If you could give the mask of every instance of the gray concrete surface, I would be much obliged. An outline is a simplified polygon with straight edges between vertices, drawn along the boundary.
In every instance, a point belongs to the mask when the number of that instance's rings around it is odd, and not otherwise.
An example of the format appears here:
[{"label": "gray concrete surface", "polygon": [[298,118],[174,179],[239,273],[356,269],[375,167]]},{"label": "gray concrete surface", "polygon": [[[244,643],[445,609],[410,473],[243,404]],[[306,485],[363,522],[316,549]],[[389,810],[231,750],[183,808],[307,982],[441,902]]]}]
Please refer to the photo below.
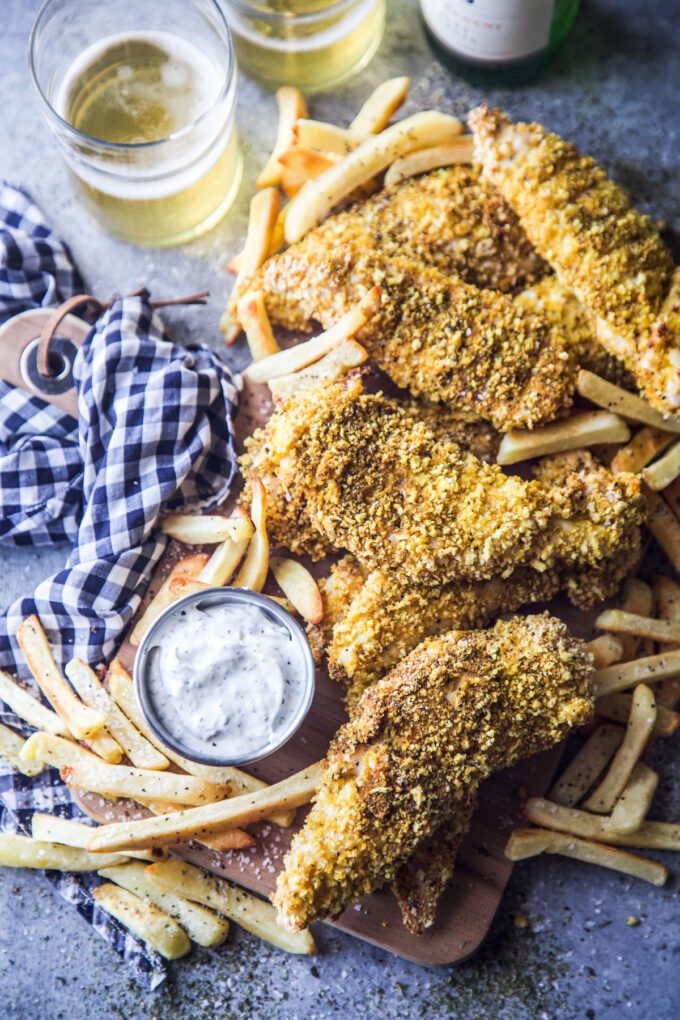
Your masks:
[{"label": "gray concrete surface", "polygon": [[[663,891],[571,861],[545,858],[518,865],[486,944],[473,960],[457,968],[427,969],[412,965],[320,926],[317,959],[287,958],[240,931],[220,950],[198,950],[173,966],[167,984],[155,994],[141,992],[123,963],[36,873],[0,871],[0,1018],[64,1018],[196,1020],[200,1018],[393,1018],[440,1017],[530,1020],[561,1018],[667,1020],[680,1016],[678,882],[674,876]],[[388,28],[380,51],[369,68],[345,87],[312,100],[312,114],[346,122],[371,86],[386,76],[406,72],[413,78],[413,108],[432,103],[460,115],[482,98],[527,119],[538,118],[601,159],[644,209],[680,227],[680,157],[676,92],[680,76],[676,3],[652,0],[643,5],[603,0],[584,2],[573,34],[560,55],[535,83],[511,90],[472,88],[438,64],[425,41],[414,0],[389,0]],[[82,214],[32,96],[26,61],[26,42],[39,0],[0,0],[0,175],[27,187],[71,244],[92,291],[103,296],[147,283],[158,298],[210,287],[212,295],[208,309],[179,311],[172,317],[178,337],[196,336],[223,350],[216,324],[231,282],[222,270],[226,254],[238,249],[252,183],[273,135],[273,98],[245,80],[240,84],[239,119],[246,159],[245,178],[235,210],[211,234],[180,250],[138,251],[103,236]],[[1,550],[2,602],[8,602],[61,564],[65,551]],[[654,755],[663,780],[653,810],[657,818],[680,818],[677,739]],[[237,368],[245,362],[245,352],[238,348],[229,358]],[[665,854],[669,867],[678,872],[678,861]],[[526,916],[527,927],[516,925],[517,914]]]}]

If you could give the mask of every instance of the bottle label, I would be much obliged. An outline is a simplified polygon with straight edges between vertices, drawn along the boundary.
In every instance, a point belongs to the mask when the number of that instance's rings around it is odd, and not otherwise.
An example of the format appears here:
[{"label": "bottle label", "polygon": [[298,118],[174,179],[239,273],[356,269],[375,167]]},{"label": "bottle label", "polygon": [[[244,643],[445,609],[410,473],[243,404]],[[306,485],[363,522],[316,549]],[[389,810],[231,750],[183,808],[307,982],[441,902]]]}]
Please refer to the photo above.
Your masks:
[{"label": "bottle label", "polygon": [[485,61],[509,61],[526,57],[543,49],[548,45],[556,0],[421,0],[423,15],[430,28],[445,46],[463,56]]}]

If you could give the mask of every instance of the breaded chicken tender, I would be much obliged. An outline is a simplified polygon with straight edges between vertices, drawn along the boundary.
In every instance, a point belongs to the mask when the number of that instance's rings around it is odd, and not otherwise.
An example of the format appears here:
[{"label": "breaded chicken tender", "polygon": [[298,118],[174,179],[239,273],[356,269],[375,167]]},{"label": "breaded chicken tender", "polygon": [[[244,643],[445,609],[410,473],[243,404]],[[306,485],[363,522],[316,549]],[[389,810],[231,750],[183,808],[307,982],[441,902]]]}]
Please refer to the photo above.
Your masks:
[{"label": "breaded chicken tender", "polygon": [[[643,510],[639,479],[631,474],[570,474],[563,485],[548,490],[537,481],[530,482],[504,474],[498,466],[483,463],[455,443],[437,437],[431,429],[382,396],[364,394],[359,377],[309,389],[280,405],[255,440],[265,453],[267,471],[260,473],[272,506],[283,499],[296,505],[298,515],[336,549],[350,551],[367,570],[382,569],[405,582],[438,585],[454,581],[477,581],[508,576],[520,565],[543,571],[556,566],[581,569],[598,564],[629,538],[631,526],[641,523]],[[255,456],[246,470],[261,472]]]},{"label": "breaded chicken tender", "polygon": [[559,742],[572,727],[586,723],[592,715],[591,660],[584,644],[569,635],[564,625],[546,614],[500,622],[490,631],[453,632],[424,642],[360,700],[354,717],[335,736],[324,764],[322,785],[302,830],[295,836],[272,898],[283,926],[298,931],[313,921],[340,913],[348,904],[394,880],[424,840],[457,815],[469,816],[470,798],[482,780],[495,771]]},{"label": "breaded chicken tender", "polygon": [[665,331],[656,324],[670,290],[673,271],[672,258],[650,218],[636,211],[625,193],[592,158],[580,154],[572,145],[536,124],[513,123],[499,111],[482,106],[470,113],[469,122],[475,136],[476,158],[482,163],[485,174],[514,210],[536,250],[546,258],[564,285],[570,288],[590,313],[598,340],[632,372],[642,393],[663,413],[678,413],[680,402],[680,334],[668,327],[668,316],[664,316]]}]

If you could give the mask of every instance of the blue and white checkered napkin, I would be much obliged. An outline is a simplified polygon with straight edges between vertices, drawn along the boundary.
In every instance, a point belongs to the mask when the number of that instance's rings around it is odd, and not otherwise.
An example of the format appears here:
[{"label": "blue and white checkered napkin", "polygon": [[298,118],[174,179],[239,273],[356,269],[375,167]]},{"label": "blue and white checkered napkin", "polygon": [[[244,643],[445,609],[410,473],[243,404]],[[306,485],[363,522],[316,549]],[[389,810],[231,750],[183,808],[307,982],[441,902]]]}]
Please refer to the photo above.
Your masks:
[{"label": "blue and white checkered napkin", "polygon": [[[187,349],[173,344],[144,296],[118,299],[91,330],[75,359],[74,376],[78,392],[78,422],[40,399],[0,381],[0,541],[17,545],[42,545],[67,541],[74,544],[64,568],[0,615],[0,667],[31,680],[13,633],[23,618],[34,613],[40,618],[60,665],[75,656],[92,665],[111,659],[132,619],[167,541],[154,526],[160,513],[179,506],[212,507],[223,501],[237,472],[231,421],[239,394],[229,372],[206,347]],[[29,308],[54,306],[85,289],[65,243],[46,224],[38,208],[20,190],[0,185],[0,323]],[[56,771],[48,768],[32,779],[16,773],[0,759],[0,827],[30,832],[30,818],[36,809],[70,818],[83,817]],[[153,988],[165,977],[162,961],[95,905],[89,890],[101,881],[95,877],[47,872],[49,880],[134,968],[140,981]],[[0,701],[0,720],[26,735],[29,729]]]}]

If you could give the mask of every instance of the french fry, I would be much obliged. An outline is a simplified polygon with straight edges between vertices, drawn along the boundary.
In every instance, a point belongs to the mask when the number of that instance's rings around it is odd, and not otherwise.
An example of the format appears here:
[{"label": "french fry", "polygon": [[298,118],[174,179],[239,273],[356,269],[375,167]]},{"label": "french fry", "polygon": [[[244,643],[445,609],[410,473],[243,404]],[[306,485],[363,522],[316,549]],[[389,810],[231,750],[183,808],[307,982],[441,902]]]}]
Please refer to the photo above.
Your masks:
[{"label": "french fry", "polygon": [[680,517],[680,479],[677,479],[662,491],[663,499],[670,507],[676,517]]},{"label": "french fry", "polygon": [[35,733],[26,742],[22,750],[22,759],[43,761],[62,770],[62,778],[72,787],[115,797],[130,797],[134,799],[161,800],[182,804],[202,804],[217,801],[228,795],[230,786],[190,776],[106,764],[90,752],[70,741],[44,733]]},{"label": "french fry", "polygon": [[282,400],[323,381],[332,381],[345,375],[351,368],[356,367],[367,360],[368,352],[356,341],[349,339],[340,344],[323,357],[305,369],[270,379],[267,384],[275,400]]},{"label": "french fry", "polygon": [[174,860],[148,866],[146,872],[150,879],[161,889],[200,903],[231,919],[260,938],[288,952],[312,955],[315,951],[314,941],[308,929],[298,933],[288,932],[278,925],[275,910],[270,904],[231,884],[188,863]]},{"label": "french fry", "polygon": [[656,705],[652,689],[642,683],[635,688],[629,720],[624,738],[603,780],[584,803],[585,809],[600,813],[610,812],[629,780],[634,767],[640,757],[653,730],[656,718]]},{"label": "french fry", "polygon": [[185,514],[176,513],[165,515],[160,522],[160,530],[187,545],[220,543],[226,540],[241,541],[250,538],[254,530],[252,524],[246,514],[237,514],[227,517],[216,515]]},{"label": "french fry", "polygon": [[242,565],[232,582],[233,587],[246,589],[259,592],[263,589],[269,567],[269,545],[266,527],[267,501],[266,491],[259,477],[253,475],[252,484],[253,493],[250,514],[255,528],[255,532],[251,539]]},{"label": "french fry", "polygon": [[298,119],[307,117],[307,108],[304,98],[297,88],[290,86],[281,86],[276,93],[276,97],[279,113],[278,127],[276,141],[272,152],[256,182],[256,188],[262,188],[276,186],[281,180],[281,165],[278,158],[293,144],[293,127]]},{"label": "french fry", "polygon": [[195,943],[208,947],[224,944],[229,932],[229,922],[202,906],[171,892],[163,891],[146,873],[146,866],[140,862],[130,862],[126,864],[99,869],[98,874],[103,878],[127,890],[143,900],[147,900],[178,923]]},{"label": "french fry", "polygon": [[290,559],[273,556],[270,560],[270,566],[277,583],[284,593],[290,600],[302,617],[309,622],[315,624],[320,623],[323,617],[323,601],[317,583],[307,569],[297,561]]},{"label": "french fry", "polygon": [[251,365],[246,369],[245,374],[252,383],[264,383],[288,373],[295,372],[319,360],[339,345],[354,335],[378,312],[380,305],[380,287],[374,286],[344,315],[329,329],[311,339]]},{"label": "french fry", "polygon": [[186,933],[173,919],[150,903],[140,899],[129,891],[111,883],[106,883],[92,890],[92,895],[99,907],[115,918],[135,935],[167,959],[172,960],[182,957],[190,951],[191,943]]},{"label": "french fry", "polygon": [[613,665],[600,670],[596,670],[593,676],[593,687],[595,695],[598,699],[606,695],[627,689],[639,683],[654,683],[676,675],[680,672],[680,649],[631,661],[626,663]]},{"label": "french fry", "polygon": [[7,674],[0,669],[0,698],[16,715],[35,728],[61,736],[68,737],[70,732],[65,724],[58,714],[45,707],[34,697]]},{"label": "french fry", "polygon": [[281,181],[281,187],[284,193],[288,198],[292,198],[302,189],[309,178],[308,178],[296,171],[284,166],[282,170]]},{"label": "french fry", "polygon": [[220,322],[220,326],[228,346],[235,342],[242,330],[237,317],[237,308],[238,300],[244,290],[248,280],[252,278],[257,270],[268,257],[275,225],[280,209],[280,200],[278,191],[274,188],[267,188],[256,193],[251,200],[246,241],[239,263],[238,271],[231,296],[224,314]]},{"label": "french fry", "polygon": [[613,609],[603,611],[597,618],[595,622],[596,627],[619,634],[631,635],[664,643],[680,643],[680,623],[675,623],[666,619],[657,619]]},{"label": "french fry", "polygon": [[244,329],[251,355],[254,361],[258,361],[280,351],[279,346],[274,338],[265,304],[264,294],[260,291],[248,291],[239,300],[237,308],[238,319]]},{"label": "french fry", "polygon": [[[163,752],[177,765],[189,774],[221,784],[228,784],[236,794],[247,793],[268,788],[267,784],[233,767],[228,766],[220,767],[201,764],[181,756],[171,749],[165,748],[148,726],[134,695],[133,680],[117,659],[111,663],[109,674],[109,684],[112,696],[123,712],[155,747]],[[286,827],[291,825],[295,815],[294,809],[288,811],[268,813],[265,817],[276,824]]]},{"label": "french fry", "polygon": [[279,157],[279,161],[285,168],[298,175],[304,180],[313,179],[338,162],[340,158],[336,153],[323,153],[310,148],[298,145],[294,145]]},{"label": "french fry", "polygon": [[[646,616],[653,615],[654,601],[653,594],[649,585],[640,579],[633,577],[626,580],[623,587],[623,596],[621,607],[624,612]],[[619,635],[618,639],[623,647],[623,654],[620,661],[628,661],[634,659],[640,652],[641,640],[631,635]]]},{"label": "french fry", "polygon": [[640,473],[647,464],[673,441],[673,435],[651,426],[646,426],[638,431],[626,446],[621,448],[613,459],[610,468],[613,473],[629,472],[636,474]]},{"label": "french fry", "polygon": [[643,470],[642,474],[647,486],[656,491],[662,490],[672,483],[680,474],[680,441],[676,441],[664,455]]},{"label": "french fry", "polygon": [[211,834],[226,829],[244,826],[268,816],[274,811],[295,808],[309,802],[320,785],[322,774],[321,763],[317,763],[285,780],[267,788],[217,803],[189,809],[172,815],[104,825],[95,830],[88,848],[94,852],[119,850],[129,847],[167,846],[186,839],[201,839],[204,834]]},{"label": "french fry", "polygon": [[[5,832],[0,834],[0,867],[59,870],[73,872],[84,872],[96,870],[101,864],[101,855],[92,855],[86,850],[78,849],[49,842],[38,841],[22,834]],[[107,856],[106,866],[124,863],[127,859],[127,855],[111,854]]]},{"label": "french fry", "polygon": [[366,134],[349,129],[345,129],[330,123],[300,117],[296,122],[293,128],[294,145],[317,150],[323,153],[330,153],[345,156],[359,147],[367,138]]},{"label": "french fry", "polygon": [[29,777],[39,774],[43,769],[43,764],[39,762],[28,763],[19,756],[25,742],[24,738],[9,727],[0,723],[0,757],[4,759],[15,769]]},{"label": "french fry", "polygon": [[647,517],[646,524],[661,549],[665,552],[674,568],[680,572],[680,522],[662,496],[648,488],[643,486],[647,510]]},{"label": "french fry", "polygon": [[624,650],[623,644],[619,638],[609,634],[605,634],[587,643],[587,648],[593,658],[593,665],[595,669],[600,669],[618,662],[623,658]]},{"label": "french fry", "polygon": [[634,833],[622,834],[611,829],[609,816],[595,815],[585,811],[561,806],[543,798],[534,797],[527,800],[523,806],[523,814],[533,823],[550,829],[567,832],[580,837],[619,846],[641,849],[680,850],[680,825],[672,823],[645,821]]},{"label": "french fry", "polygon": [[84,705],[61,676],[58,670],[45,634],[38,618],[34,614],[22,622],[16,632],[16,637],[23,652],[30,670],[46,697],[74,735],[80,739],[87,739],[96,736],[104,727],[106,720],[104,714]]},{"label": "french fry", "polygon": [[432,146],[426,149],[422,149],[399,158],[389,167],[385,175],[384,182],[384,187],[390,187],[399,183],[408,178],[443,167],[464,163],[471,163],[473,159],[473,140],[471,135],[461,135],[458,139],[445,145]]},{"label": "french fry", "polygon": [[83,741],[91,751],[105,762],[109,764],[118,764],[121,760],[123,756],[123,751],[119,744],[106,729],[102,729],[93,739]]},{"label": "french fry", "polygon": [[198,578],[210,558],[206,552],[185,557],[176,564],[157,592],[136,624],[130,636],[130,642],[133,647],[138,646],[145,633],[160,615],[174,600],[170,592],[170,586],[173,580],[179,576]]},{"label": "french fry", "polygon": [[168,758],[157,750],[135,727],[110,697],[94,672],[80,660],[76,659],[68,663],[65,669],[67,676],[85,703],[103,712],[106,716],[108,730],[122,748],[134,766],[138,768],[160,771],[167,768],[169,764]]},{"label": "french fry", "polygon": [[205,846],[217,852],[252,848],[257,846],[257,840],[249,833],[241,829],[232,829],[203,836],[200,842]]},{"label": "french fry", "polygon": [[664,885],[668,877],[668,869],[654,861],[613,847],[579,839],[568,834],[540,829],[518,829],[512,833],[505,850],[505,856],[514,861],[521,860],[544,853],[557,854],[625,873],[658,886]]},{"label": "french fry", "polygon": [[[632,694],[620,692],[606,695],[597,699],[595,704],[596,714],[606,719],[625,725],[629,717],[633,698]],[[657,698],[657,714],[653,732],[655,736],[667,737],[672,736],[680,724],[680,713],[674,712],[659,703]],[[656,688],[657,692],[661,684],[657,684]]]},{"label": "french fry", "polygon": [[623,419],[606,411],[576,413],[569,418],[546,426],[530,430],[512,430],[503,436],[497,457],[497,463],[507,465],[533,458],[604,443],[625,442],[630,438],[630,431]]},{"label": "french fry", "polygon": [[580,395],[595,404],[628,419],[672,433],[680,433],[680,424],[671,418],[666,418],[640,397],[620,388],[587,370],[580,370],[577,379],[577,389]]},{"label": "french fry", "polygon": [[625,834],[635,832],[642,824],[648,811],[659,781],[659,777],[657,773],[639,760],[632,771],[629,779],[612,811],[609,826],[613,831]]},{"label": "french fry", "polygon": [[[680,587],[669,578],[658,575],[653,578],[652,586],[657,602],[659,618],[667,620],[680,626]],[[680,675],[660,682],[655,689],[658,707],[663,706],[672,710],[680,698]],[[677,647],[671,644],[666,646],[669,650]]]},{"label": "french fry", "polygon": [[458,119],[433,111],[425,111],[407,118],[387,128],[378,135],[371,135],[341,161],[307,184],[289,204],[285,227],[285,239],[290,245],[298,240],[327,215],[335,205],[351,193],[354,189],[370,180],[401,156],[416,149],[449,142],[462,133],[463,125]]},{"label": "french fry", "polygon": [[200,574],[198,580],[210,586],[222,586],[228,582],[236,570],[246,551],[250,540],[234,541],[228,538],[215,550]]},{"label": "french fry", "polygon": [[371,94],[362,106],[350,126],[351,130],[364,135],[377,134],[384,129],[395,112],[403,103],[407,95],[410,83],[408,77],[404,76],[387,80],[379,85]]},{"label": "french fry", "polygon": [[212,586],[198,579],[189,578],[185,576],[175,577],[170,583],[169,588],[169,593],[172,598],[172,602],[176,601],[188,595],[197,593],[208,589]]},{"label": "french fry", "polygon": [[[94,827],[71,819],[67,819],[38,812],[34,812],[31,818],[31,830],[33,839],[42,842],[54,843],[85,850],[92,833]],[[153,862],[167,858],[167,852],[161,848],[133,851],[128,855],[144,861]],[[95,860],[95,867],[100,866],[100,860],[98,856]]]},{"label": "french fry", "polygon": [[568,806],[575,806],[595,783],[610,762],[623,740],[625,731],[622,727],[605,723],[598,726],[553,785],[548,795],[557,804]]},{"label": "french fry", "polygon": [[[276,254],[284,244],[284,227],[287,210],[287,205],[284,205],[280,210],[273,230],[269,248],[268,257]],[[238,274],[243,257],[243,250],[232,257],[226,268],[230,273]]]}]

